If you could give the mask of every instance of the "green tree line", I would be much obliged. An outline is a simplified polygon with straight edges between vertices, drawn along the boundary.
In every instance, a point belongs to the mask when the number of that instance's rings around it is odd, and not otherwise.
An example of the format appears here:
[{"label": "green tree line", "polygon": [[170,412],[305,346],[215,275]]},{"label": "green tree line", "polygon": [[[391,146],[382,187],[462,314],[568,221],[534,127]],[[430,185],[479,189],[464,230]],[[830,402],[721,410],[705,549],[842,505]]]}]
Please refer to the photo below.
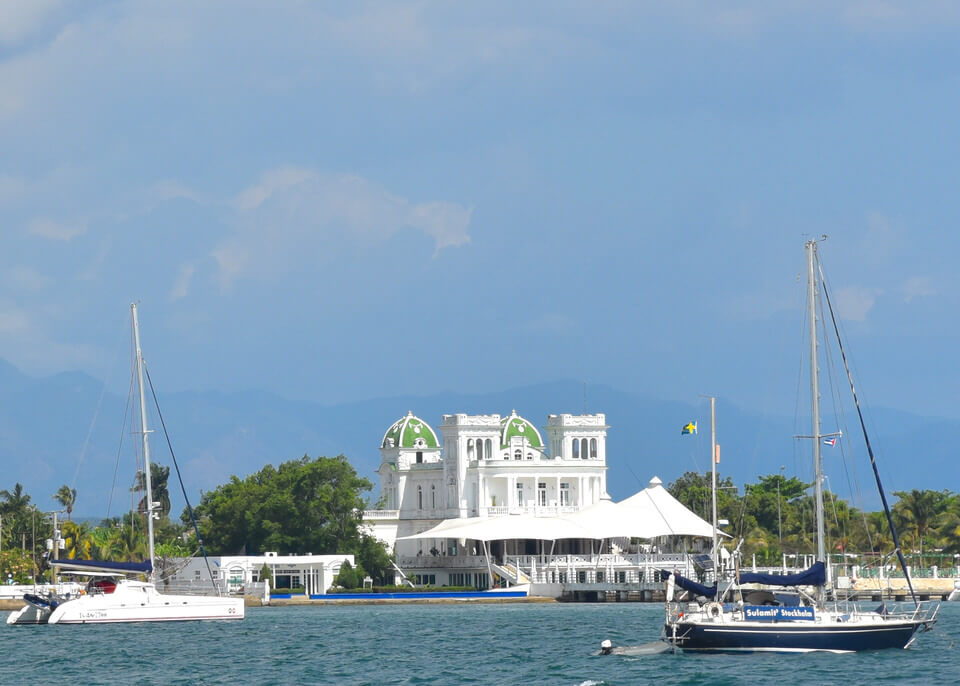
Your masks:
[{"label": "green tree line", "polygon": [[[372,489],[371,482],[359,477],[344,456],[310,458],[306,456],[274,466],[270,465],[243,479],[234,476],[226,483],[204,494],[194,511],[207,552],[212,555],[257,554],[274,550],[286,553],[353,553],[359,569],[379,583],[384,581],[392,561],[384,545],[361,529],[364,494]],[[140,472],[130,490],[140,494],[135,512],[104,520],[97,525],[70,520],[78,497],[76,490],[64,485],[52,497],[67,518],[58,524],[65,547],[57,556],[68,559],[98,559],[118,561],[143,561],[148,555],[145,507],[145,476]],[[53,536],[51,513],[38,506],[18,482],[11,491],[0,491],[0,571],[3,579],[26,583],[36,574],[43,580],[47,566],[45,541]],[[151,463],[153,499],[162,504],[154,528],[157,565],[162,575],[171,558],[192,556],[200,548],[186,508],[177,522],[170,518],[169,467]]]},{"label": "green tree line", "polygon": [[[757,483],[747,483],[742,491],[729,479],[718,474],[717,483],[718,518],[730,522],[722,529],[736,539],[743,539],[743,554],[748,558],[755,555],[759,564],[780,564],[782,554],[809,554],[815,552],[815,514],[812,484],[780,474],[759,476]],[[894,492],[898,499],[891,510],[905,555],[913,556],[921,566],[931,561],[931,555],[952,555],[960,553],[960,495],[947,490],[915,490]],[[873,553],[883,555],[893,552],[892,536],[884,513],[861,511],[829,491],[824,491],[826,547],[829,553]],[[711,473],[687,472],[668,486],[669,492],[686,506],[707,520],[711,520]]]}]

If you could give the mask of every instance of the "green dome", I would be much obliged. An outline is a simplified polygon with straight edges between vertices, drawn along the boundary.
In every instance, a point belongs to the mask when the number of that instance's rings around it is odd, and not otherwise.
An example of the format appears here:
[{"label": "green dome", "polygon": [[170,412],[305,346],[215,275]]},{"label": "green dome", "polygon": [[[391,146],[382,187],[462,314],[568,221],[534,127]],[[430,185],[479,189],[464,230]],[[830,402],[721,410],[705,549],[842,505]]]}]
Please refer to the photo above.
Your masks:
[{"label": "green dome", "polygon": [[394,447],[414,449],[420,448],[425,449],[438,448],[439,444],[437,437],[433,429],[424,421],[408,412],[408,414],[397,421],[386,431],[381,444],[382,448]]},{"label": "green dome", "polygon": [[539,432],[533,424],[527,420],[518,416],[514,410],[509,417],[504,417],[501,421],[501,448],[505,448],[509,446],[511,438],[515,436],[520,436],[526,438],[530,446],[542,450],[543,444],[541,436]]}]

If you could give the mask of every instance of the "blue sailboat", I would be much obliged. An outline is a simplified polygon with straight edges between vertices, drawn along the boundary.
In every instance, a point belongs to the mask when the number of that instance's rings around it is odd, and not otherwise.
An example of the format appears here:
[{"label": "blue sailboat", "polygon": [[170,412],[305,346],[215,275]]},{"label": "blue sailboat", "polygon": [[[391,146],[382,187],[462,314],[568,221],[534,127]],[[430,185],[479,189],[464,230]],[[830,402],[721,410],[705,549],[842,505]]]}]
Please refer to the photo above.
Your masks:
[{"label": "blue sailboat", "polygon": [[[676,574],[662,573],[667,580],[664,638],[676,649],[685,651],[734,652],[806,652],[815,651],[846,652],[910,647],[919,632],[931,629],[936,621],[939,602],[918,602],[901,548],[869,438],[817,254],[818,240],[806,242],[810,331],[811,388],[813,425],[811,439],[814,451],[816,517],[817,521],[817,561],[808,569],[796,574],[784,575],[740,572],[709,587]],[[893,539],[895,551],[912,596],[914,608],[896,611],[885,606],[866,610],[852,604],[827,603],[825,589],[829,579],[826,566],[821,454],[821,443],[830,436],[821,433],[817,369],[817,300],[822,289],[847,375],[876,482]]]}]

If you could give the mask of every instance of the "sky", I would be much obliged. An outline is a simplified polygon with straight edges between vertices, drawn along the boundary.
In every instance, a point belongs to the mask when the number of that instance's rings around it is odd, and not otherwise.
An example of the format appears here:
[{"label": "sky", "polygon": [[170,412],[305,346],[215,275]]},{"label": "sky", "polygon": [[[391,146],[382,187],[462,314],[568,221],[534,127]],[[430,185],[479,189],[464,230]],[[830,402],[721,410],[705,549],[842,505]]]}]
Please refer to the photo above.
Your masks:
[{"label": "sky", "polygon": [[694,401],[701,392],[722,395],[747,408],[792,413],[802,355],[804,240],[827,233],[820,250],[866,396],[876,404],[926,415],[960,418],[953,391],[960,381],[954,356],[957,345],[960,137],[960,6],[949,2],[848,1],[762,2],[245,2],[8,0],[0,5],[0,357],[33,375],[83,370],[125,394],[129,368],[129,302],[139,300],[144,352],[161,390],[266,390],[288,398],[334,403],[411,393],[484,392],[559,379],[574,379],[676,400]]}]

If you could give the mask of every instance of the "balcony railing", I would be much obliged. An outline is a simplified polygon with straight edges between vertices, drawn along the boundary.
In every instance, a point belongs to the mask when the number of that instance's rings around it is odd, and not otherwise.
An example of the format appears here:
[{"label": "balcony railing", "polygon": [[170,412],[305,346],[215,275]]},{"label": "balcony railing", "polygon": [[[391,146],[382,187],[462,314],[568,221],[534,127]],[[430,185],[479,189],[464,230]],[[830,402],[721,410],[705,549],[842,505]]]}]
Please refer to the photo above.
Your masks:
[{"label": "balcony railing", "polygon": [[482,556],[462,555],[453,556],[437,555],[420,555],[416,556],[403,556],[398,558],[398,565],[403,569],[438,568],[461,569],[469,568],[486,569],[486,558]]},{"label": "balcony railing", "polygon": [[472,516],[487,516],[518,515],[520,514],[538,516],[555,516],[563,514],[571,514],[577,512],[580,508],[570,505],[556,506],[558,505],[536,506],[532,505],[520,506],[512,505],[514,506],[491,506],[476,508],[472,511]]},{"label": "balcony railing", "polygon": [[375,510],[364,510],[363,515],[363,519],[368,521],[377,520],[386,520],[397,519],[399,516],[399,510]]}]

